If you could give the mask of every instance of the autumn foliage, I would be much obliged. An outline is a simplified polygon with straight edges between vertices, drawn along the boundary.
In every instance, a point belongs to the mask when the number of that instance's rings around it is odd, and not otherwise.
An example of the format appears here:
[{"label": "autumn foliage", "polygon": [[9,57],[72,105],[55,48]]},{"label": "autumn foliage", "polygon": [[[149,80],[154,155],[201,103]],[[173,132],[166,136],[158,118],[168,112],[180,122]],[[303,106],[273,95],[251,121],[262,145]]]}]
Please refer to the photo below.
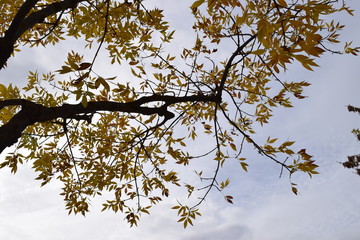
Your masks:
[{"label": "autumn foliage", "polygon": [[[89,209],[89,202],[94,196],[106,194],[103,210],[122,211],[131,225],[136,225],[141,213],[149,213],[149,209],[177,188],[185,190],[189,199],[172,207],[178,212],[179,220],[186,228],[199,214],[199,207],[211,190],[216,189],[221,192],[231,183],[231,179],[219,179],[218,175],[226,161],[238,161],[241,170],[247,171],[249,163],[242,153],[245,145],[279,166],[279,172],[290,175],[290,187],[297,194],[296,184],[292,182],[291,176],[296,173],[316,174],[317,165],[305,149],[293,149],[294,141],[270,137],[264,142],[256,142],[254,126],[267,125],[275,108],[291,108],[293,100],[304,98],[303,88],[309,86],[310,82],[282,79],[283,74],[293,63],[313,71],[318,65],[315,61],[326,52],[358,54],[359,49],[339,40],[340,33],[344,26],[331,18],[336,13],[353,14],[343,1],[310,0],[195,0],[187,9],[193,18],[193,28],[188,30],[194,45],[171,47],[177,32],[166,19],[166,11],[148,6],[149,1],[103,0],[3,0],[0,4],[2,15],[0,22],[0,68],[5,72],[8,59],[14,57],[22,48],[44,46],[75,38],[81,41],[86,49],[70,50],[62,66],[45,73],[30,70],[26,86],[22,87],[0,84],[0,149],[6,156],[0,168],[9,167],[14,174],[24,162],[31,164],[42,186],[54,180],[62,182],[62,195],[69,212],[85,214]],[[97,67],[99,54],[105,52],[109,57],[109,63],[127,70],[132,76],[131,80],[121,77],[98,74]],[[199,159],[217,164],[211,171],[193,169],[200,182],[189,182],[175,169],[192,168],[192,162]],[[201,144],[204,138],[208,140],[200,153],[191,147],[194,143]],[[235,201],[232,196],[224,194],[224,199],[230,203]],[[94,53],[91,59],[82,56],[87,50]]]}]

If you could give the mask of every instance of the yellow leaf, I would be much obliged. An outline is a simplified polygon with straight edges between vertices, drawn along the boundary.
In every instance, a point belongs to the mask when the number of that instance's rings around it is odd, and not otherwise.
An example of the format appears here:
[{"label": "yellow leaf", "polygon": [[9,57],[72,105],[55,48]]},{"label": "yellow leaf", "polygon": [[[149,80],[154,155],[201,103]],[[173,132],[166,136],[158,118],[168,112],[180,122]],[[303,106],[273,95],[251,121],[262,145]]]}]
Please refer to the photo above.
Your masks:
[{"label": "yellow leaf", "polygon": [[233,197],[229,195],[225,196],[226,201],[232,204],[233,204],[233,200],[232,202],[233,198]]},{"label": "yellow leaf", "polygon": [[217,0],[208,0],[208,7],[211,11],[212,10]]},{"label": "yellow leaf", "polygon": [[272,139],[271,140],[269,139],[268,143],[273,144],[271,143],[275,143],[278,139],[279,138],[276,138]]},{"label": "yellow leaf", "polygon": [[295,195],[299,194],[298,193],[297,188],[293,187],[292,186],[292,190]]},{"label": "yellow leaf", "polygon": [[58,74],[64,74],[72,71],[72,69],[70,67],[66,66],[62,66],[62,69],[60,70],[55,71],[60,73]]},{"label": "yellow leaf", "polygon": [[100,85],[100,84],[108,91],[110,90],[110,86],[109,85],[104,78],[100,77],[99,76],[95,82],[95,86],[97,89]]},{"label": "yellow leaf", "polygon": [[0,84],[0,94],[6,93],[7,89],[3,84]]},{"label": "yellow leaf", "polygon": [[278,4],[284,7],[287,7],[288,6],[285,0],[277,0]]},{"label": "yellow leaf", "polygon": [[257,55],[261,55],[265,53],[267,51],[264,49],[260,49],[253,51],[252,54]]},{"label": "yellow leaf", "polygon": [[321,55],[325,50],[321,49],[323,48],[318,47],[314,47],[308,50],[309,55],[310,54],[317,57]]},{"label": "yellow leaf", "polygon": [[88,104],[88,103],[87,99],[85,95],[83,95],[81,103],[84,108],[86,108]]},{"label": "yellow leaf", "polygon": [[243,170],[247,172],[248,171],[247,168],[248,164],[244,162],[240,162],[241,166],[243,169]]},{"label": "yellow leaf", "polygon": [[198,0],[194,2],[191,6],[191,8],[196,8],[203,4],[205,1],[206,0]]}]

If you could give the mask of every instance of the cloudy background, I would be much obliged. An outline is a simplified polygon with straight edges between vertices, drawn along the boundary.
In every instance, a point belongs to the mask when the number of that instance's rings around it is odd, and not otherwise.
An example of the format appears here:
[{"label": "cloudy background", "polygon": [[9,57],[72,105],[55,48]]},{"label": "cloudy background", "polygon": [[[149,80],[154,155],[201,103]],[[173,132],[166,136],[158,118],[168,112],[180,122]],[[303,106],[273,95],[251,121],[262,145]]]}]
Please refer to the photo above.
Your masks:
[{"label": "cloudy background", "polygon": [[[176,223],[176,212],[168,209],[177,199],[172,199],[154,208],[151,215],[143,217],[138,227],[129,228],[123,219],[123,215],[100,211],[100,207],[95,202],[92,210],[85,218],[81,216],[67,215],[56,182],[40,188],[39,183],[33,180],[35,176],[28,166],[20,168],[17,174],[12,176],[7,168],[0,171],[0,239],[37,239],[86,239],[90,240],[103,239],[115,240],[146,239],[170,239],[177,240],[192,239],[196,240],[205,239],[256,240],[260,239],[273,240],[301,240],[305,239],[330,240],[354,240],[360,238],[360,176],[355,175],[351,170],[344,169],[338,162],[344,161],[348,155],[360,153],[360,144],[351,133],[352,128],[360,127],[360,115],[347,112],[346,105],[351,104],[360,107],[360,57],[342,56],[328,54],[320,61],[321,67],[314,72],[309,72],[295,67],[287,73],[286,78],[297,80],[308,80],[314,84],[304,92],[310,97],[297,103],[294,109],[277,110],[269,125],[259,131],[259,139],[269,136],[278,136],[282,139],[296,140],[298,148],[307,148],[309,153],[318,161],[320,174],[311,179],[305,176],[296,178],[300,193],[297,197],[291,192],[288,178],[278,178],[280,168],[268,161],[258,160],[258,155],[249,155],[250,167],[248,173],[242,172],[238,166],[227,165],[223,174],[233,179],[229,192],[234,196],[234,205],[227,204],[219,193],[213,191],[201,207],[202,216],[195,223],[195,227],[190,227],[184,230],[181,224]],[[27,71],[37,69],[44,72],[56,69],[64,59],[68,48],[74,49],[77,44],[70,42],[54,48],[25,49],[9,62],[9,68],[0,72],[0,81],[21,84],[26,78]],[[344,39],[353,39],[355,45],[360,46],[360,1],[348,0],[349,5],[356,10],[355,17],[341,16],[341,21],[348,26],[344,34]],[[188,26],[182,17],[182,11],[179,5],[171,7],[174,1],[159,1],[166,8],[170,23],[178,29],[177,38],[186,41],[186,30]],[[184,6],[191,1],[183,1]]]}]

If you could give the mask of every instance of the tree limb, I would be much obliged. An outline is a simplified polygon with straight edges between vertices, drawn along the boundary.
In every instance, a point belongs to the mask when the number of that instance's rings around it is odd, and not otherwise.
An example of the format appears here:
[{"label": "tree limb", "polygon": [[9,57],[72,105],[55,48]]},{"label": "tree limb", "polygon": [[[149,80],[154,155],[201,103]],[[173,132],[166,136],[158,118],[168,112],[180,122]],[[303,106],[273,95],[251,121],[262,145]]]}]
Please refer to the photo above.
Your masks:
[{"label": "tree limb", "polygon": [[28,30],[32,28],[37,24],[42,22],[45,18],[68,9],[75,8],[78,3],[85,1],[86,0],[64,0],[60,2],[55,2],[38,11],[29,14],[29,13],[39,0],[26,0],[24,4],[20,8],[7,31],[5,33],[4,37],[0,38],[0,52],[1,50],[0,59],[0,70],[5,66],[7,61],[10,57],[13,52],[16,41]]},{"label": "tree limb", "polygon": [[237,47],[236,51],[233,53],[227,62],[226,67],[225,65],[224,71],[221,78],[217,93],[219,99],[221,99],[223,90],[231,67],[233,66],[233,62],[236,56],[238,56],[243,49],[252,41],[256,38],[257,34],[254,34],[241,45]]},{"label": "tree limb", "polygon": [[[0,101],[0,109],[6,106],[21,106],[22,109],[11,118],[7,123],[0,127],[0,153],[7,147],[9,147],[15,143],[20,138],[22,133],[27,127],[37,123],[44,122],[57,119],[57,118],[70,119],[85,119],[80,115],[85,114],[94,113],[100,111],[108,111],[112,112],[117,111],[127,113],[137,113],[145,115],[149,115],[156,114],[163,117],[168,120],[174,117],[174,113],[170,112],[167,108],[169,106],[176,103],[189,102],[217,102],[217,98],[212,95],[208,96],[202,95],[183,96],[181,97],[169,96],[154,95],[150,96],[146,96],[132,102],[124,103],[109,101],[89,102],[85,108],[81,103],[77,104],[63,104],[62,106],[54,107],[48,107],[23,99],[15,99]],[[141,106],[152,102],[165,102],[161,107],[153,107]]]}]

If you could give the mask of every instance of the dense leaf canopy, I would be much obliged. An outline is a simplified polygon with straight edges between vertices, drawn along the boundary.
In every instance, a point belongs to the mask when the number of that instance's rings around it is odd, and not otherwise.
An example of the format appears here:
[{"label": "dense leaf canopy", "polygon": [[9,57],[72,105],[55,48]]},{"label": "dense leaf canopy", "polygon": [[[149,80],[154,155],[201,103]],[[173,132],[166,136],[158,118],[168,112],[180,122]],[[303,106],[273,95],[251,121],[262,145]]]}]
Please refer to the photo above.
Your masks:
[{"label": "dense leaf canopy", "polygon": [[[339,32],[345,27],[331,18],[338,12],[353,14],[344,1],[330,0],[197,0],[189,4],[188,12],[193,18],[193,28],[188,30],[189,38],[193,38],[193,46],[172,46],[176,34],[161,8],[152,7],[157,1],[97,0],[1,0],[0,7],[2,15],[0,22],[0,68],[6,69],[8,60],[23,48],[51,45],[74,38],[83,42],[85,49],[70,50],[63,65],[46,73],[30,71],[26,87],[0,84],[0,150],[7,155],[0,167],[8,167],[15,173],[19,165],[25,162],[31,163],[43,186],[55,178],[63,183],[62,194],[69,212],[85,214],[89,209],[89,202],[92,197],[106,193],[103,210],[122,211],[131,225],[136,224],[141,213],[149,213],[149,208],[169,195],[171,189],[182,188],[187,192],[189,200],[174,206],[185,228],[199,213],[198,208],[212,188],[221,191],[230,184],[230,179],[218,179],[219,172],[226,161],[238,161],[243,170],[247,171],[248,163],[242,152],[246,146],[278,165],[281,174],[289,174],[292,191],[297,194],[296,184],[290,178],[296,171],[315,175],[317,166],[305,149],[293,149],[294,141],[283,141],[271,136],[264,142],[255,141],[255,127],[267,124],[275,108],[290,108],[294,99],[303,99],[303,88],[311,84],[304,81],[286,81],[283,74],[293,63],[312,71],[317,65],[316,60],[326,52],[357,54],[359,49],[340,41]],[[128,71],[132,78],[124,80],[120,71],[118,77],[103,75],[96,72],[99,54],[108,54],[109,64]],[[183,179],[178,169],[191,169],[193,160],[201,159],[217,163],[211,171],[206,168],[194,171],[199,181]],[[196,150],[191,146],[205,141],[206,145]],[[233,196],[224,194],[224,199],[232,204]],[[95,52],[90,59],[82,55],[88,51]]]}]

